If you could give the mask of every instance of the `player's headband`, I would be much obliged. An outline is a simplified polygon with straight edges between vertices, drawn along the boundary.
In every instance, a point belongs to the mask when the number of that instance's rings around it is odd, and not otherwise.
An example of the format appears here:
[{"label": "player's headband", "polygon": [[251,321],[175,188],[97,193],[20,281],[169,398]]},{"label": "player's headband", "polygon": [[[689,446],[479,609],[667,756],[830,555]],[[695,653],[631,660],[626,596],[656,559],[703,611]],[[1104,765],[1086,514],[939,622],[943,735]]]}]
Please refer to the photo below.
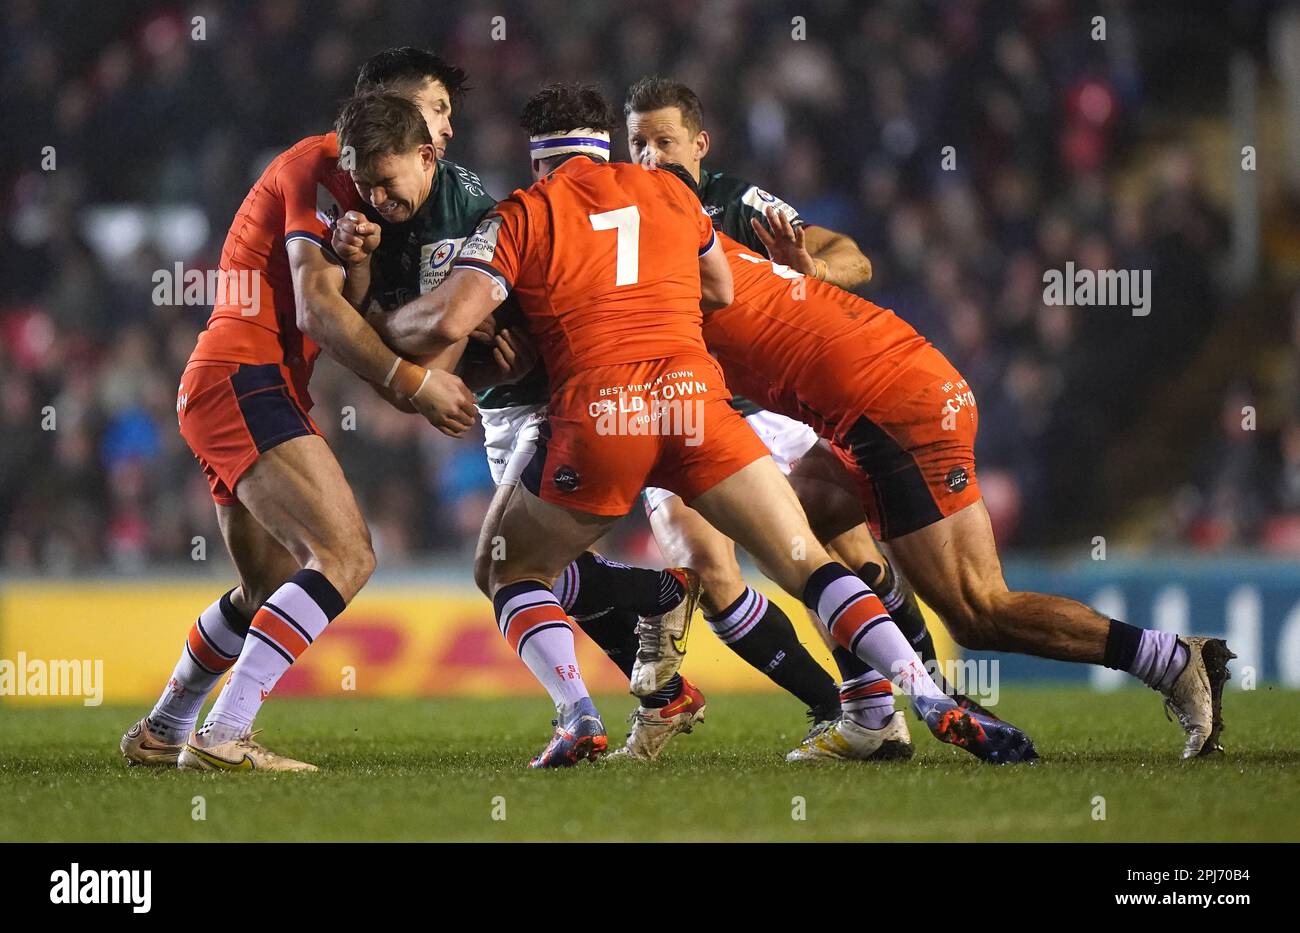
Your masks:
[{"label": "player's headband", "polygon": [[530,137],[530,156],[535,159],[548,158],[563,154],[578,153],[596,157],[608,162],[610,154],[610,137],[608,132],[587,128],[578,128],[559,132],[541,134]]}]

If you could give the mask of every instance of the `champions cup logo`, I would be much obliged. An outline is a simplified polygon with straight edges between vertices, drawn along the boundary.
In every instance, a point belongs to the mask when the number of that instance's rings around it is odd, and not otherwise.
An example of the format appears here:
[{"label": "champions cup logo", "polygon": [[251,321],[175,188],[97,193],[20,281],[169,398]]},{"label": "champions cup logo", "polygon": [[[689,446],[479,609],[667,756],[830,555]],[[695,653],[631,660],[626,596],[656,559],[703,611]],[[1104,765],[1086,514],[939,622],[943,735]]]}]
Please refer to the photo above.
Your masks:
[{"label": "champions cup logo", "polygon": [[154,285],[152,300],[156,306],[217,306],[239,307],[241,316],[250,317],[258,315],[261,306],[260,271],[253,269],[209,270],[187,269],[178,261],[171,270],[159,269],[153,273],[151,280]]},{"label": "champions cup logo", "polygon": [[703,442],[704,402],[703,395],[708,392],[708,383],[694,378],[690,371],[665,374],[651,384],[638,384],[602,388],[599,394],[605,397],[589,404],[588,415],[596,419],[596,433],[603,436],[683,436],[687,446],[698,446]]}]

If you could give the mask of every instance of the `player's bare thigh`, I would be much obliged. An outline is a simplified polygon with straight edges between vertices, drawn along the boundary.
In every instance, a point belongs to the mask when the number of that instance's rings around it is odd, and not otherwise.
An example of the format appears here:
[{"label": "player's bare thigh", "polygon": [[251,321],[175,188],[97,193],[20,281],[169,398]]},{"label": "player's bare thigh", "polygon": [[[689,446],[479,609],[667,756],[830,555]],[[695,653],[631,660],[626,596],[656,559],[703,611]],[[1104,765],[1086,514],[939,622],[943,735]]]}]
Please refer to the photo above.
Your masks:
[{"label": "player's bare thigh", "polygon": [[274,591],[298,570],[301,566],[279,541],[262,526],[242,504],[237,502],[233,505],[216,505],[217,519],[223,538],[240,580],[240,588],[230,597],[238,609],[250,617]]},{"label": "player's bare thigh", "polygon": [[519,484],[506,501],[498,528],[501,558],[489,561],[489,587],[492,595],[503,585],[521,580],[538,580],[550,585],[564,568],[603,536],[619,517],[594,515],[565,508],[543,501]]},{"label": "player's bare thigh", "polygon": [[283,546],[300,566],[320,571],[347,601],[351,600],[375,568],[369,530],[339,464],[324,439],[316,434],[293,438],[264,452],[239,482],[234,493],[258,524]]},{"label": "player's bare thigh", "polygon": [[733,603],[745,590],[733,542],[715,528],[697,511],[689,506],[677,495],[667,497],[651,514],[650,521],[655,539],[666,562],[671,566],[689,567],[700,574],[702,586],[701,601],[707,613],[714,616]]},{"label": "player's bare thigh", "polygon": [[865,518],[861,501],[861,490],[841,462],[822,440],[807,451],[795,465],[789,476],[789,481],[805,510],[809,523],[822,542],[828,542],[845,534],[864,522]]},{"label": "player's bare thigh", "polygon": [[809,576],[819,567],[831,561],[829,556],[813,534],[793,489],[770,456],[754,461],[696,498],[691,504],[707,521],[750,553],[764,574],[792,595],[800,596]]}]

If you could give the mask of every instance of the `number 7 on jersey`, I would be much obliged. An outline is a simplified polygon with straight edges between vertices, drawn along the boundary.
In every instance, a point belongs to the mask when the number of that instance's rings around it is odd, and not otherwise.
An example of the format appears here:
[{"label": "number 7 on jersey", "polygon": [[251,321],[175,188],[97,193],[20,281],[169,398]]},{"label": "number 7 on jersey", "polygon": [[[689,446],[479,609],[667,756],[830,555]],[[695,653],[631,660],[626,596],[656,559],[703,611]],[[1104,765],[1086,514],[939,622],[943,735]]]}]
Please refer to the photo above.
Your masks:
[{"label": "number 7 on jersey", "polygon": [[594,230],[617,230],[616,287],[638,283],[639,267],[639,229],[640,221],[638,209],[635,205],[588,216]]}]

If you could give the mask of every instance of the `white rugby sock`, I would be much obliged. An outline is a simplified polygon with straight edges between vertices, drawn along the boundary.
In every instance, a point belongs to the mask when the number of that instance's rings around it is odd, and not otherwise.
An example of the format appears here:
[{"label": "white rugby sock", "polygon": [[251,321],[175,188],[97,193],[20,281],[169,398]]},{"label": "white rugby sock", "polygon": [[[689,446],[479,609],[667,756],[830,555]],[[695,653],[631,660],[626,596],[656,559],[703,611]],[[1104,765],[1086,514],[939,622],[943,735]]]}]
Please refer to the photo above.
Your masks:
[{"label": "white rugby sock", "polygon": [[508,643],[547,691],[556,706],[566,708],[589,696],[577,662],[573,633],[566,614],[551,589],[536,581],[526,580],[506,585],[499,589],[493,600],[498,626]]},{"label": "white rugby sock", "polygon": [[148,717],[149,730],[160,740],[174,744],[182,743],[193,729],[204,700],[239,656],[250,621],[230,601],[231,590],[207,607],[194,623],[169,681]]},{"label": "white rugby sock", "polygon": [[199,733],[208,744],[218,744],[248,733],[260,707],[282,675],[345,607],[342,597],[323,575],[316,571],[303,569],[270,596],[253,618],[247,638],[228,680]]},{"label": "white rugby sock", "polygon": [[877,671],[884,672],[911,698],[924,697],[946,701],[943,705],[955,705],[933,681],[908,641],[893,622],[880,599],[862,579],[838,563],[831,562],[817,569],[805,586],[804,601],[824,622],[835,640]]}]

